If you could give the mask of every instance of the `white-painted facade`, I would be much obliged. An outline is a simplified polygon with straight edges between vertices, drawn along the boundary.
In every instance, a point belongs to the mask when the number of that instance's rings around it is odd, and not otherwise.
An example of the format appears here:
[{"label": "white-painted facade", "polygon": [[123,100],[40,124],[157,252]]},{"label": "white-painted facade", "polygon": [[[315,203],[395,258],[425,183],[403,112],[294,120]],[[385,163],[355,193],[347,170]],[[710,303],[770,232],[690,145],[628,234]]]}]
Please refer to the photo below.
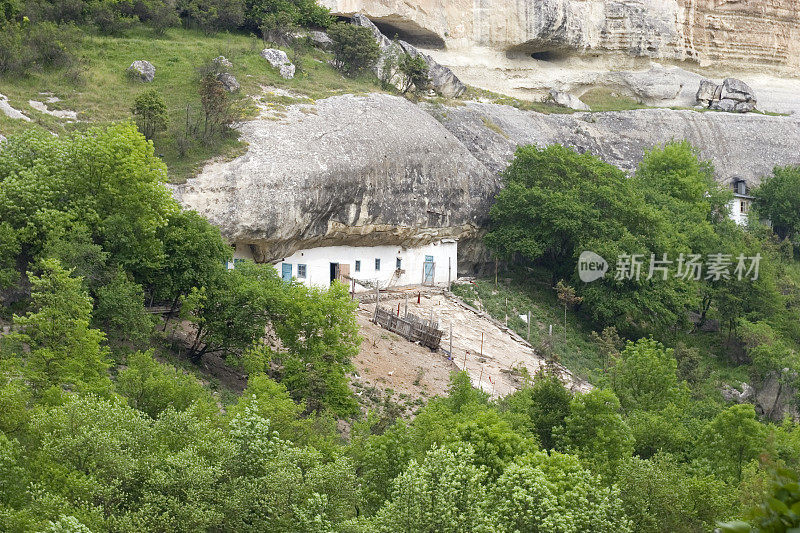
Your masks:
[{"label": "white-painted facade", "polygon": [[[376,284],[381,288],[422,284],[442,286],[457,278],[457,242],[451,238],[429,244],[415,247],[391,246],[337,246],[310,248],[298,251],[273,265],[284,279],[294,279],[309,286],[328,287],[333,279],[346,278],[341,281],[354,285],[356,292],[374,289]],[[249,247],[245,245],[236,245],[235,259],[253,259]]]},{"label": "white-painted facade", "polygon": [[730,216],[733,221],[740,225],[747,225],[748,214],[752,205],[753,197],[749,195],[749,188],[744,180],[735,178],[732,184],[734,193],[734,198],[729,205],[730,211]]}]

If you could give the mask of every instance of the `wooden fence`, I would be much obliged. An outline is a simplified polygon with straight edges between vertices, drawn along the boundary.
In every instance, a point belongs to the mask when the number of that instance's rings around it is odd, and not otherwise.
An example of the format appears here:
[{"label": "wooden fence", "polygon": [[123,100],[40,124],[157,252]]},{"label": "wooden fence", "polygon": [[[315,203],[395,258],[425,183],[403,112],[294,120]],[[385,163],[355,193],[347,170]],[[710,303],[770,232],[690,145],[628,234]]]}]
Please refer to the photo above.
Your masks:
[{"label": "wooden fence", "polygon": [[438,329],[438,323],[430,320],[422,319],[412,314],[407,314],[404,316],[395,315],[392,311],[377,307],[374,321],[382,327],[390,331],[394,332],[412,342],[418,342],[434,351],[438,350],[440,345],[443,332]]}]

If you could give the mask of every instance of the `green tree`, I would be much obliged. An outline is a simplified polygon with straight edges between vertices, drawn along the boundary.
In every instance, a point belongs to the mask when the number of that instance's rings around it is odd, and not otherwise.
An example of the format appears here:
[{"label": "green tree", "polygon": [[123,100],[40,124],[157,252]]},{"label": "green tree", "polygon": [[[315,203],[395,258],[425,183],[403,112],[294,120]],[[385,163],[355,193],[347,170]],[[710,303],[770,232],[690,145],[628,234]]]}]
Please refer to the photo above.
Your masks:
[{"label": "green tree", "polygon": [[677,362],[671,349],[666,348],[660,343],[651,338],[643,338],[634,343],[629,341],[611,372],[611,385],[625,411],[640,410],[660,410],[670,403],[680,404],[688,400],[688,388],[677,380]]},{"label": "green tree", "polygon": [[754,408],[749,404],[733,405],[720,413],[704,427],[699,437],[696,449],[696,455],[700,458],[706,460],[712,471],[723,477],[737,482],[741,481],[743,468],[749,462],[755,460],[764,448],[766,433],[766,428],[757,420]]},{"label": "green tree", "polygon": [[452,532],[468,532],[487,531],[489,524],[486,511],[486,496],[483,484],[485,474],[473,464],[473,453],[471,447],[466,446],[453,449],[443,448],[432,449],[421,463],[412,460],[405,471],[395,480],[392,498],[378,513],[374,522],[378,531],[409,533],[421,531]]},{"label": "green tree", "polygon": [[666,454],[657,454],[650,459],[628,458],[620,466],[617,482],[625,511],[635,526],[635,531],[643,533],[699,533],[713,530],[716,520],[729,515],[735,507],[735,495],[721,479],[713,476],[692,473],[689,466]]},{"label": "green tree", "polygon": [[90,328],[92,302],[83,289],[81,279],[70,277],[70,272],[64,270],[56,260],[43,260],[42,273],[38,276],[32,272],[28,273],[34,310],[23,316],[14,316],[14,322],[19,331],[8,336],[11,341],[20,345],[17,349],[17,356],[22,358],[25,372],[34,387],[40,394],[49,390],[74,389],[105,394],[110,393],[111,383],[108,374],[109,363],[107,349],[103,346],[104,334],[98,330]]},{"label": "green tree", "polygon": [[572,399],[572,395],[555,374],[543,372],[536,375],[532,386],[521,389],[503,399],[501,408],[515,415],[521,415],[520,425],[538,437],[539,442],[544,449],[549,450],[554,448],[556,444],[553,434],[554,429],[562,427],[566,418],[570,413],[570,403]]},{"label": "green tree", "polygon": [[[589,154],[581,154],[558,144],[543,149],[528,145],[518,148],[514,159],[503,175],[504,185],[490,211],[491,227],[485,238],[487,246],[501,257],[510,260],[518,258],[541,265],[550,272],[554,283],[559,279],[570,280],[577,278],[577,260],[582,251],[593,251],[613,263],[617,257],[638,255],[639,259],[672,251],[673,239],[668,217],[656,206],[648,205],[642,192],[622,171]],[[613,325],[624,332],[664,329],[682,322],[691,299],[685,282],[670,277],[666,280],[648,280],[647,268],[637,279],[633,268],[619,276],[608,274],[605,279],[589,284],[576,281],[578,295],[583,298],[582,309],[603,325]]]},{"label": "green tree", "polygon": [[771,221],[773,230],[782,239],[788,238],[794,241],[796,247],[800,230],[800,166],[790,166],[788,167],[776,167],[773,171],[773,175],[765,179],[760,186],[754,189],[752,193],[755,198],[756,211],[760,217]]},{"label": "green tree", "polygon": [[298,282],[287,286],[281,284],[279,311],[273,314],[272,325],[287,351],[279,354],[276,359],[283,364],[282,381],[297,400],[305,399],[307,410],[318,412],[325,407],[342,416],[354,413],[357,405],[345,374],[351,358],[356,355],[361,341],[355,316],[356,303],[351,300],[346,286],[336,282],[326,289],[310,288]]},{"label": "green tree", "polygon": [[151,89],[140,94],[135,98],[133,106],[131,110],[139,130],[147,139],[152,140],[157,132],[166,130],[168,123],[168,116],[166,104],[163,99],[157,91]]},{"label": "green tree", "polygon": [[376,63],[380,55],[380,48],[371,31],[367,28],[345,23],[336,23],[329,26],[328,33],[333,43],[331,48],[334,55],[334,66],[348,76],[353,77],[362,72],[371,69]]},{"label": "green tree", "polygon": [[398,60],[398,69],[402,77],[400,85],[401,93],[406,94],[413,86],[416,92],[426,91],[430,82],[428,64],[422,55],[412,56],[406,53]]},{"label": "green tree", "polygon": [[144,307],[144,293],[140,285],[130,280],[122,270],[118,270],[113,279],[107,284],[97,289],[96,308],[93,315],[94,321],[105,333],[112,346],[121,346],[126,345],[136,348],[146,345],[153,331],[155,319]]},{"label": "green tree", "polygon": [[630,429],[619,413],[620,409],[620,402],[611,390],[595,389],[588,393],[576,395],[571,402],[570,413],[566,418],[564,427],[556,432],[559,447],[568,453],[577,455],[595,470],[612,478],[617,467],[622,460],[632,455],[634,442]]},{"label": "green tree", "polygon": [[195,377],[170,365],[155,361],[152,350],[145,352],[136,352],[129,355],[127,359],[127,367],[118,374],[117,381],[117,390],[126,397],[133,408],[140,410],[154,418],[169,407],[179,411],[187,409],[194,401],[201,401],[212,402],[208,394]]},{"label": "green tree", "polygon": [[159,229],[157,236],[163,244],[165,257],[160,269],[153,274],[148,283],[156,299],[170,301],[173,309],[177,307],[179,300],[189,294],[193,288],[210,287],[224,274],[227,262],[232,258],[231,248],[222,240],[220,230],[194,211],[181,210],[169,218],[168,224]]},{"label": "green tree", "polygon": [[490,504],[494,523],[498,525],[500,531],[579,533],[585,531],[610,532],[628,532],[633,529],[623,510],[619,490],[615,487],[609,488],[604,485],[599,477],[583,468],[576,457],[555,452],[550,453],[538,452],[526,456],[510,466],[497,481],[490,491]]},{"label": "green tree", "polygon": [[18,245],[26,252],[21,259],[36,260],[49,255],[48,244],[52,235],[63,235],[63,227],[82,224],[91,237],[91,241],[109,255],[109,262],[118,264],[138,281],[143,281],[148,273],[158,269],[163,259],[163,245],[157,237],[158,230],[179,207],[164,184],[167,175],[165,165],[154,155],[153,146],[137,130],[133,124],[127,123],[95,128],[58,137],[34,129],[9,138],[0,153],[0,223],[5,222],[16,232]]}]

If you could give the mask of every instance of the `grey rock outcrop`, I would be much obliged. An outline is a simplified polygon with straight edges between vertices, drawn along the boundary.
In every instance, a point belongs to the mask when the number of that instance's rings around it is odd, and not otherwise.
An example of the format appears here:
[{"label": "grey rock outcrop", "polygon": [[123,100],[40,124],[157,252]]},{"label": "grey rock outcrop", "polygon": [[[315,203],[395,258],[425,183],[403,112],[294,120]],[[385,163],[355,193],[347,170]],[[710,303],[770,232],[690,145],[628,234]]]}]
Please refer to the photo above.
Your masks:
[{"label": "grey rock outcrop", "polygon": [[308,31],[308,38],[314,46],[319,48],[326,49],[330,48],[333,42],[326,32],[320,31]]},{"label": "grey rock outcrop", "polygon": [[228,69],[233,67],[233,65],[228,59],[221,55],[213,59],[212,62],[217,68],[224,69]]},{"label": "grey rock outcrop", "polygon": [[227,72],[220,72],[217,76],[217,78],[227,92],[235,92],[240,89],[240,85],[236,79],[233,75]]},{"label": "grey rock outcrop", "polygon": [[286,79],[293,79],[296,69],[295,65],[291,63],[286,53],[277,49],[267,48],[261,51],[261,56],[269,62],[273,67],[278,68],[281,76]]},{"label": "grey rock outcrop", "polygon": [[550,90],[550,98],[557,104],[563,107],[581,111],[589,111],[590,107],[579,99],[577,96],[568,93],[555,90]]},{"label": "grey rock outcrop", "polygon": [[[690,110],[649,109],[605,113],[543,114],[503,105],[467,102],[466,105],[446,108],[446,118],[442,120],[443,126],[456,136],[471,152],[493,172],[500,172],[505,168],[519,145],[533,144],[542,147],[555,143],[571,146],[582,153],[588,151],[631,173],[642,159],[645,150],[672,140],[687,140],[699,149],[700,155],[714,164],[717,180],[727,183],[737,176],[755,185],[777,165],[800,164],[800,152],[785,147],[800,145],[800,119],[793,117],[712,113],[701,113]],[[486,126],[487,121],[503,131],[504,135]]]},{"label": "grey rock outcrop", "polygon": [[154,66],[150,62],[143,60],[134,61],[128,68],[127,72],[133,77],[143,82],[152,82],[154,78],[156,70]]},{"label": "grey rock outcrop", "polygon": [[421,56],[428,66],[428,73],[431,89],[445,97],[459,97],[465,92],[466,86],[450,69],[438,63],[430,56],[423,53],[410,43],[399,39],[396,44],[387,37],[363,14],[357,13],[351,19],[352,24],[370,29],[381,49],[381,55],[373,70],[380,79],[384,73],[384,64],[390,56],[397,56],[404,53],[414,57]]},{"label": "grey rock outcrop", "polygon": [[280,122],[266,116],[240,125],[241,139],[249,145],[245,154],[233,160],[210,162],[198,177],[176,187],[175,196],[186,206],[199,211],[217,225],[228,240],[250,245],[259,260],[277,260],[299,249],[325,245],[418,244],[452,236],[459,239],[460,273],[480,256],[479,236],[487,221],[487,212],[501,186],[499,173],[506,168],[518,145],[533,144],[544,147],[557,142],[590,152],[631,173],[642,159],[645,150],[672,140],[686,139],[698,148],[702,157],[714,163],[717,180],[727,183],[736,176],[755,186],[776,165],[800,164],[800,153],[786,148],[800,145],[800,117],[707,113],[658,109],[603,113],[543,114],[503,105],[474,102],[448,107],[430,104],[415,105],[405,99],[382,94],[364,96],[343,95],[316,101],[313,113],[304,112],[309,104],[290,105]]},{"label": "grey rock outcrop", "polygon": [[726,401],[740,403],[744,403],[752,400],[755,395],[755,389],[747,383],[741,383],[741,390],[740,390],[727,384],[724,384],[721,390],[721,394]]},{"label": "grey rock outcrop", "polygon": [[787,414],[796,419],[799,415],[796,400],[798,391],[789,384],[796,382],[798,372],[785,367],[783,370],[770,372],[760,383],[756,384],[755,400],[756,410],[759,414],[769,419],[780,421]]},{"label": "grey rock outcrop", "polygon": [[728,78],[723,81],[722,85],[718,85],[709,80],[702,80],[698,91],[696,97],[698,105],[706,108],[730,112],[746,113],[754,110],[757,104],[757,100],[754,91],[743,81],[733,78]]},{"label": "grey rock outcrop", "polygon": [[249,144],[247,153],[229,162],[210,162],[199,176],[176,188],[175,195],[186,206],[199,211],[221,229],[225,238],[250,245],[259,260],[275,260],[304,247],[341,244],[356,245],[427,243],[451,236],[469,242],[484,224],[500,180],[472,156],[465,146],[424,110],[405,99],[383,94],[373,94],[362,97],[343,95],[317,101],[314,114],[303,113],[299,105],[287,107],[287,117],[279,123],[265,117],[241,125],[241,139]]}]

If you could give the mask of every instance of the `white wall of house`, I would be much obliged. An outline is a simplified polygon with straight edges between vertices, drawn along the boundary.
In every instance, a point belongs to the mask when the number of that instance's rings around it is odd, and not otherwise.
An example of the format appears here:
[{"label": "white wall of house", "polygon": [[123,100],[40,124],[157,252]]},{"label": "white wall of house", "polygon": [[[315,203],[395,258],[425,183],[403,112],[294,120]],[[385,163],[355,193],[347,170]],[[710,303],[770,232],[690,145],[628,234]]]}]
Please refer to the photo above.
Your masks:
[{"label": "white wall of house", "polygon": [[[447,285],[448,279],[448,265],[450,279],[455,280],[457,276],[457,241],[450,239],[416,247],[388,246],[336,246],[312,248],[298,251],[273,265],[280,276],[291,271],[291,277],[309,286],[328,287],[331,281],[331,262],[349,266],[349,276],[356,281],[355,288],[357,292],[374,289],[376,283],[382,288],[395,286],[416,285],[426,282],[441,286]],[[249,247],[240,245],[236,249],[235,258],[240,259],[248,258]],[[429,273],[427,281],[425,277],[426,267]],[[434,264],[426,266],[426,262]],[[376,259],[380,264],[376,266]]]},{"label": "white wall of house", "polygon": [[752,200],[749,196],[744,196],[736,195],[729,205],[730,209],[730,218],[739,225],[746,225],[750,208],[751,208]]}]

